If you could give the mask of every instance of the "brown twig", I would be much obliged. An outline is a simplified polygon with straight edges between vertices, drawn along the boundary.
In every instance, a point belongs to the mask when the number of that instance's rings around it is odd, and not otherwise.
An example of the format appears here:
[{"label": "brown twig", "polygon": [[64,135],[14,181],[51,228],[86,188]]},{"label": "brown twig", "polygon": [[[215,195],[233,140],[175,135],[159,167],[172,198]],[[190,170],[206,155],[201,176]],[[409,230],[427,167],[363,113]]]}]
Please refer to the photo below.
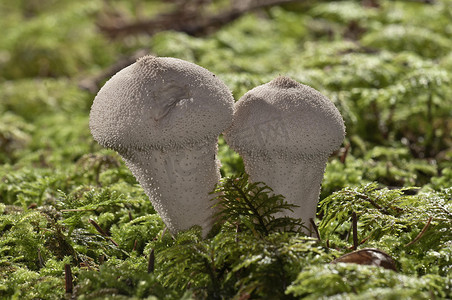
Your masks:
[{"label": "brown twig", "polygon": [[[358,243],[358,247],[359,246],[365,243],[372,235],[372,233]],[[347,248],[347,250],[353,250],[355,249],[354,245],[352,246]]]},{"label": "brown twig", "polygon": [[147,269],[148,273],[153,273],[155,268],[155,256],[154,249],[152,249],[149,256],[148,263],[148,267]]},{"label": "brown twig", "polygon": [[365,243],[372,235],[372,233],[370,234],[362,240],[360,241],[359,245],[361,245]]},{"label": "brown twig", "polygon": [[319,231],[317,225],[316,226],[315,222],[313,218],[310,218],[309,220],[311,225],[312,225],[313,228],[319,242],[321,241],[321,239]]},{"label": "brown twig", "polygon": [[350,144],[347,144],[345,147],[343,152],[340,157],[340,162],[343,164],[345,164],[346,158],[347,158],[350,147]]},{"label": "brown twig", "polygon": [[304,0],[251,0],[245,2],[245,5],[234,5],[226,11],[205,17],[198,11],[202,11],[200,6],[197,10],[184,10],[183,6],[170,13],[158,15],[151,19],[119,24],[98,24],[98,27],[107,35],[113,38],[144,33],[150,35],[166,30],[171,30],[183,32],[196,36],[210,33],[235,20],[244,14],[255,10],[272,6],[303,1]]},{"label": "brown twig", "polygon": [[118,245],[112,238],[107,238],[117,247],[119,247],[119,243]]},{"label": "brown twig", "polygon": [[108,234],[102,229],[98,223],[91,219],[89,219],[89,223],[92,224],[95,229],[102,235],[106,237],[108,237]]},{"label": "brown twig", "polygon": [[429,217],[429,218],[427,222],[421,231],[412,241],[405,245],[405,247],[411,246],[412,245],[418,241],[424,235],[428,228],[433,218],[434,217]]},{"label": "brown twig", "polygon": [[89,218],[89,223],[91,223],[96,230],[103,236],[108,238],[114,245],[118,247],[119,245],[103,230],[94,220],[90,219]]},{"label": "brown twig", "polygon": [[71,267],[69,264],[65,264],[64,266],[65,272],[65,289],[66,293],[72,293],[73,291],[73,279],[72,274]]},{"label": "brown twig", "polygon": [[39,265],[41,268],[45,267],[45,262],[42,256],[41,251],[40,249],[37,250],[38,258]]},{"label": "brown twig", "polygon": [[356,250],[359,244],[358,241],[357,225],[358,219],[356,212],[353,212],[352,215],[352,220],[353,242],[353,250]]}]

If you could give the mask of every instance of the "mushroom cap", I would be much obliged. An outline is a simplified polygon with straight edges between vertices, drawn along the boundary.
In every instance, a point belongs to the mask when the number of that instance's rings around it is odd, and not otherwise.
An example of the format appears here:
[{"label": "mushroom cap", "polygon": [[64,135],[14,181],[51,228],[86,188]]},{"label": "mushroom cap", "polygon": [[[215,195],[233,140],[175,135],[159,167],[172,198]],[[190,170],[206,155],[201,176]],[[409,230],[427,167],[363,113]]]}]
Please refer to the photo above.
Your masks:
[{"label": "mushroom cap", "polygon": [[240,154],[247,154],[251,156],[273,156],[297,158],[302,158],[320,156],[328,156],[340,146],[345,136],[345,125],[340,113],[331,101],[315,89],[297,82],[288,77],[280,76],[268,83],[257,87],[247,92],[235,105],[234,119],[231,127],[225,131],[224,136],[227,143]]},{"label": "mushroom cap", "polygon": [[214,139],[231,124],[234,100],[227,86],[211,72],[195,64],[175,58],[146,56],[139,59],[134,63],[115,74],[100,90],[95,98],[91,109],[89,126],[94,139],[104,146],[115,150],[122,154],[126,154],[132,150],[161,149],[181,149]]}]

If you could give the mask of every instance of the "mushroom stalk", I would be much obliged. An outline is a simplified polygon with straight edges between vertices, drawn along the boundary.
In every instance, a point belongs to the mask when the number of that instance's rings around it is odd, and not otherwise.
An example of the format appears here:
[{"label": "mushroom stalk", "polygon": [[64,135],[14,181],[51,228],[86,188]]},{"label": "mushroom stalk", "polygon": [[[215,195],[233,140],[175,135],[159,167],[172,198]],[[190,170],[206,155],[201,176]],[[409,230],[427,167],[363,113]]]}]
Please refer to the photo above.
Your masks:
[{"label": "mushroom stalk", "polygon": [[174,233],[189,228],[194,225],[198,225],[202,227],[204,233],[208,233],[213,223],[212,214],[214,213],[210,199],[209,194],[220,180],[219,161],[215,159],[217,147],[217,140],[215,139],[198,145],[193,145],[192,149],[160,150],[149,150],[123,156],[124,161],[153,203],[155,209],[163,219],[170,232]]},{"label": "mushroom stalk", "polygon": [[101,145],[116,150],[122,157],[150,199],[154,207],[172,233],[188,229],[196,224],[202,227],[204,236],[208,233],[213,223],[214,211],[210,200],[214,197],[210,193],[214,188],[220,177],[219,162],[216,158],[218,137],[232,122],[234,100],[230,91],[214,74],[199,66],[179,59],[145,56],[116,74],[101,88],[93,103],[90,114],[90,128],[93,136]]},{"label": "mushroom stalk", "polygon": [[242,156],[246,170],[252,182],[263,182],[273,189],[274,193],[283,195],[289,203],[299,206],[292,211],[278,214],[302,219],[306,227],[312,229],[309,220],[315,218],[320,189],[327,160],[330,154],[339,147],[343,140],[345,133],[345,128],[343,120],[339,112],[331,101],[317,91],[286,77],[281,76],[266,84],[257,87],[248,92],[235,104],[233,125],[223,134],[227,143]]},{"label": "mushroom stalk", "polygon": [[[272,188],[274,194],[280,194],[285,196],[285,200],[289,203],[299,205],[291,210],[293,211],[280,212],[274,216],[279,217],[288,216],[294,218],[300,218],[304,221],[304,225],[311,229],[311,224],[308,220],[316,216],[317,200],[319,198],[320,186],[322,181],[327,158],[320,157],[315,159],[300,160],[287,160],[286,158],[276,157],[255,158],[244,154],[242,159],[247,162],[245,166],[246,170],[250,177],[250,181],[255,182],[263,182]],[[324,161],[323,166],[317,162],[317,160]]]}]

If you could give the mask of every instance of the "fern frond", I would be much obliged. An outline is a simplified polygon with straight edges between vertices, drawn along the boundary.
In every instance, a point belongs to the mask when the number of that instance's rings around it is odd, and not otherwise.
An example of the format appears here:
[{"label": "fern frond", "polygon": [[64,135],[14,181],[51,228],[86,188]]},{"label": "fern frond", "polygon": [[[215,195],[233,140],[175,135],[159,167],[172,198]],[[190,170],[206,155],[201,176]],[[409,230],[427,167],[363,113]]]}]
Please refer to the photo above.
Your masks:
[{"label": "fern frond", "polygon": [[248,175],[244,174],[238,177],[227,178],[223,179],[214,192],[219,194],[213,199],[217,201],[215,206],[220,208],[220,212],[217,215],[221,221],[239,224],[243,224],[252,231],[267,236],[271,233],[281,231],[293,231],[298,232],[303,226],[302,220],[293,218],[287,216],[277,217],[275,215],[288,211],[292,211],[297,205],[288,203],[282,195],[274,195],[272,189],[261,182],[251,183],[248,180]]}]

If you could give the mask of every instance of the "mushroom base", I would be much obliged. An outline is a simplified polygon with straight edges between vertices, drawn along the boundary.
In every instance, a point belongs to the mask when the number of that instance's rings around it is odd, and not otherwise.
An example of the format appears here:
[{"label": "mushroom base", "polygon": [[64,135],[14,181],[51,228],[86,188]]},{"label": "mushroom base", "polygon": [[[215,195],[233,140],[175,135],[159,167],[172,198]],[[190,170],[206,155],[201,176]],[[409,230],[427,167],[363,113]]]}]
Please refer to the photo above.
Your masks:
[{"label": "mushroom base", "polygon": [[127,165],[150,199],[155,209],[159,214],[171,233],[175,234],[180,231],[188,229],[195,225],[201,226],[204,237],[209,232],[214,222],[213,216],[216,211],[212,208],[214,195],[210,194],[220,179],[219,162],[216,158],[217,145],[216,141],[200,144],[189,149],[182,149],[171,151],[152,150],[133,153],[127,157],[122,156]]},{"label": "mushroom base", "polygon": [[273,189],[274,194],[282,194],[287,202],[299,206],[293,208],[293,212],[289,211],[279,213],[275,216],[286,216],[301,219],[307,228],[302,230],[307,234],[312,235],[313,230],[310,219],[315,219],[320,190],[327,161],[327,157],[312,157],[304,159],[293,159],[274,157],[253,157],[242,154],[245,164],[245,169],[249,176],[251,182],[263,182]]}]

